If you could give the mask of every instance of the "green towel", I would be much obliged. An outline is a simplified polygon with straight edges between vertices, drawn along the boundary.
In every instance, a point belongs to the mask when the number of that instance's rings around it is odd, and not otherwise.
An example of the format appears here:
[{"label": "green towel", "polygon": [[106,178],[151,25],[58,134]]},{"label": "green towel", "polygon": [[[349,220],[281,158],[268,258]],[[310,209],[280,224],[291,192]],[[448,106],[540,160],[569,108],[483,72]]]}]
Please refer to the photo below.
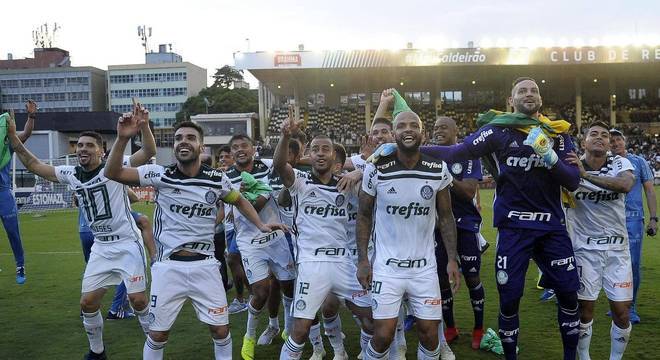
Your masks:
[{"label": "green towel", "polygon": [[404,98],[400,95],[396,89],[393,90],[394,100],[394,106],[392,114],[392,119],[394,120],[399,113],[408,111],[412,112],[411,108],[409,107]]},{"label": "green towel", "polygon": [[551,120],[540,114],[538,119],[521,113],[513,113],[503,112],[492,109],[483,114],[480,114],[477,120],[477,127],[480,128],[486,125],[499,125],[507,127],[514,127],[526,133],[529,133],[533,127],[540,126],[546,135],[553,137],[561,133],[566,133],[569,131],[571,124],[563,120]]},{"label": "green towel", "polygon": [[11,158],[10,146],[8,142],[7,133],[9,115],[8,113],[4,113],[0,115],[0,169],[4,168],[9,162]]},{"label": "green towel", "polygon": [[[483,336],[480,345],[480,349],[487,351],[491,351],[502,356],[504,352],[501,341],[497,333],[492,328],[488,328],[486,332]],[[516,346],[516,353],[519,353],[519,348]]]},{"label": "green towel", "polygon": [[262,182],[255,179],[253,175],[244,171],[241,174],[242,183],[244,184],[242,194],[248,201],[253,202],[260,196],[272,192],[272,188],[266,184]]}]

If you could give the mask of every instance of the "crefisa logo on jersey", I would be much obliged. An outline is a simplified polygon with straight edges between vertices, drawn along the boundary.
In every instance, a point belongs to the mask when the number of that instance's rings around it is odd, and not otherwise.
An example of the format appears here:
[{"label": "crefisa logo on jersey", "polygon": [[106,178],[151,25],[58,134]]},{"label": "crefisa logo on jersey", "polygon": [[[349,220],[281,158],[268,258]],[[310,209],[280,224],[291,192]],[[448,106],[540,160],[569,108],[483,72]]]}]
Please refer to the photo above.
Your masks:
[{"label": "crefisa logo on jersey", "polygon": [[428,185],[423,185],[420,191],[420,193],[421,197],[426,200],[427,200],[431,199],[433,195],[433,191],[432,187]]},{"label": "crefisa logo on jersey", "polygon": [[454,163],[451,167],[451,171],[452,173],[457,175],[461,173],[463,169],[462,164],[458,163]]},{"label": "crefisa logo on jersey", "polygon": [[214,192],[210,190],[206,192],[205,197],[206,202],[210,204],[214,204],[217,202],[218,198],[217,194]]},{"label": "crefisa logo on jersey", "polygon": [[335,204],[337,207],[341,207],[344,204],[345,200],[345,196],[342,194],[338,194],[335,200]]}]

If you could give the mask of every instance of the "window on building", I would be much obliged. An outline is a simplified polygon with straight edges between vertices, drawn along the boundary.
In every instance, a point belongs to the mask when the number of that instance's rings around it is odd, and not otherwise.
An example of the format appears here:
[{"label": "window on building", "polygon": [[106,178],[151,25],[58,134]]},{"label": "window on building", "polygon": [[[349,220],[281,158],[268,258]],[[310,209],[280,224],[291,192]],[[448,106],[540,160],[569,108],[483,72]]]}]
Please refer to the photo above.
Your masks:
[{"label": "window on building", "polygon": [[69,101],[80,101],[89,100],[89,93],[87,92],[72,92],[70,93],[69,94]]},{"label": "window on building", "polygon": [[89,85],[89,77],[70,77],[72,78],[67,78],[67,85],[72,86],[78,86]]},{"label": "window on building", "polygon": [[455,103],[462,102],[462,91],[441,91],[440,93],[441,99],[443,103]]},{"label": "window on building", "polygon": [[45,96],[45,101],[66,101],[66,93],[46,93]]},{"label": "window on building", "polygon": [[20,81],[21,88],[37,88],[37,87],[41,88],[42,86],[42,80],[40,79],[25,79]]},{"label": "window on building", "polygon": [[66,78],[47,78],[49,79],[44,79],[44,87],[61,87],[65,86],[66,82]]},{"label": "window on building", "polygon": [[0,88],[18,88],[19,86],[19,81],[17,80],[1,80],[0,83]]}]

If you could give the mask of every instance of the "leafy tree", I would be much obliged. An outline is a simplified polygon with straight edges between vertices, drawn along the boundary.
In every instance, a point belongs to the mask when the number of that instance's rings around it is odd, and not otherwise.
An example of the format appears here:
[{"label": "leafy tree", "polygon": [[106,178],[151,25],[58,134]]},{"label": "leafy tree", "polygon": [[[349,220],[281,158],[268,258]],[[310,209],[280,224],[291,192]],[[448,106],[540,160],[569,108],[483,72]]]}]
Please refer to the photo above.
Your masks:
[{"label": "leafy tree", "polygon": [[232,85],[234,81],[240,81],[244,79],[242,70],[238,70],[232,66],[226,65],[221,68],[216,69],[216,73],[212,76],[214,80],[212,87],[218,87],[228,89]]}]

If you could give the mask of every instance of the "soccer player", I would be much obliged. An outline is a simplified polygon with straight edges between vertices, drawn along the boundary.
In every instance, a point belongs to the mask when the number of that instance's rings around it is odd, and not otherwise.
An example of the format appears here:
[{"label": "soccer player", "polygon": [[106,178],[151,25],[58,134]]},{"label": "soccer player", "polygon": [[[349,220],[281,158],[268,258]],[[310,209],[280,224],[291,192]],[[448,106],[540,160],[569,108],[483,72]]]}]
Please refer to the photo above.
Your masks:
[{"label": "soccer player", "polygon": [[[297,176],[293,169],[287,162],[287,149],[291,134],[297,132],[300,123],[290,116],[283,124],[281,137],[275,152],[273,165],[294,200],[294,226],[296,237],[298,275],[293,309],[294,321],[293,330],[281,350],[280,359],[300,359],[310,328],[317,313],[328,295],[333,294],[345,300],[348,308],[359,318],[362,325],[361,334],[361,344],[363,349],[372,332],[369,290],[363,290],[355,277],[355,265],[349,256],[348,245],[348,195],[337,191],[338,178],[332,173],[336,161],[334,147],[331,139],[323,135],[316,136],[310,143],[310,157],[312,161],[312,171],[305,177]],[[336,320],[326,329],[341,343],[341,334],[336,333]],[[335,353],[334,359],[349,359],[345,351],[341,353]],[[333,348],[339,344],[335,342]]]},{"label": "soccer player", "polygon": [[625,195],[626,211],[626,224],[628,231],[629,245],[631,254],[633,274],[633,298],[630,313],[630,321],[634,324],[641,322],[636,305],[637,296],[641,282],[641,268],[642,242],[644,235],[644,209],[642,197],[642,188],[646,197],[649,214],[649,220],[646,230],[647,234],[654,236],[657,231],[657,227],[658,219],[656,209],[656,196],[653,183],[654,179],[654,175],[645,159],[643,157],[627,152],[626,147],[626,140],[624,134],[619,130],[611,129],[611,149],[613,153],[629,160],[632,164],[634,168],[635,183],[631,191]]},{"label": "soccer player", "polygon": [[[94,233],[94,242],[82,282],[82,294],[80,302],[83,315],[83,324],[91,347],[85,359],[106,359],[103,337],[103,318],[100,312],[101,301],[109,286],[125,283],[130,302],[137,315],[143,331],[147,332],[149,324],[149,310],[146,295],[146,262],[144,245],[138,228],[131,214],[127,193],[127,187],[108,178],[106,164],[102,162],[103,142],[101,135],[94,132],[84,132],[80,134],[77,145],[78,166],[51,166],[40,161],[25,148],[15,133],[15,126],[9,129],[11,145],[20,159],[29,171],[52,182],[67,184],[74,190],[77,201],[83,207],[87,222]],[[155,153],[155,142],[148,124],[148,111],[136,102],[133,113],[124,114],[121,119],[126,120],[139,121],[142,126],[136,127],[136,132],[141,129],[144,139],[144,147],[131,156],[123,159],[124,164],[145,164]],[[121,157],[117,159],[122,164]]]},{"label": "soccer player", "polygon": [[[357,276],[364,289],[371,289],[373,300],[374,335],[365,352],[365,359],[386,359],[395,332],[402,300],[406,293],[417,322],[419,345],[417,353],[419,359],[438,359],[442,350],[438,335],[438,329],[442,316],[442,304],[437,267],[434,251],[434,229],[437,223],[448,254],[447,272],[456,292],[460,281],[456,256],[456,227],[452,212],[449,188],[452,178],[445,163],[421,154],[419,149],[422,139],[422,123],[418,115],[411,111],[405,111],[395,115],[394,130],[397,147],[394,154],[381,158],[374,164],[367,164],[360,194],[357,222],[358,268]],[[375,252],[374,259],[368,259],[368,243],[373,233]]]},{"label": "soccer player", "polygon": [[[16,283],[20,285],[25,284],[26,278],[24,256],[18,221],[18,212],[12,190],[12,178],[10,174],[11,166],[11,159],[13,151],[5,137],[4,129],[0,129],[0,216],[14,255],[16,266]],[[37,111],[37,104],[32,100],[27,100],[26,105],[27,119],[22,132],[18,133],[18,137],[23,144],[30,136],[33,130]],[[3,114],[4,118],[13,117],[13,111],[9,114]]]},{"label": "soccer player", "polygon": [[[256,342],[256,330],[258,323],[258,318],[267,302],[270,289],[270,272],[279,281],[282,289],[285,315],[285,330],[290,329],[291,317],[289,312],[293,296],[293,281],[295,277],[295,268],[292,255],[285,234],[271,234],[264,236],[241,214],[233,211],[234,219],[234,228],[236,240],[252,295],[248,303],[248,318],[241,353],[244,359],[253,359]],[[243,187],[241,173],[246,172],[252,175],[254,179],[268,185],[272,162],[255,159],[255,150],[253,140],[246,135],[238,134],[232,137],[229,143],[235,163],[226,174],[236,191]],[[280,222],[278,206],[271,193],[260,196],[253,204],[263,222]],[[262,344],[271,343],[273,337],[277,335],[275,324],[269,324],[263,335]]]},{"label": "soccer player", "polygon": [[188,121],[180,122],[175,128],[174,141],[174,153],[177,163],[167,167],[151,164],[136,167],[121,167],[121,157],[129,139],[135,135],[140,123],[130,119],[122,119],[117,126],[117,139],[108,159],[107,175],[116,181],[129,185],[152,186],[156,189],[154,231],[158,249],[157,261],[152,265],[151,299],[150,304],[152,317],[147,338],[143,350],[143,360],[162,359],[170,329],[186,300],[190,299],[200,321],[208,324],[213,339],[215,359],[231,359],[232,349],[228,323],[227,301],[219,270],[218,262],[215,258],[213,237],[217,218],[222,219],[223,202],[233,203],[261,232],[270,232],[277,229],[286,229],[284,225],[262,223],[253,207],[238,192],[233,190],[225,174],[201,164],[200,154],[203,150],[203,131],[198,125]]},{"label": "soccer player", "polygon": [[[117,285],[111,305],[106,316],[106,320],[114,320],[134,317],[135,315],[128,305],[128,299],[124,282],[120,283],[122,284]],[[83,207],[78,206],[77,198],[74,197],[74,205],[79,207],[79,235],[85,263],[88,263],[94,241],[94,234],[89,225]],[[155,250],[151,226],[147,217],[135,211],[131,211],[132,216],[141,233],[145,246],[150,247],[149,254],[155,254]],[[137,196],[130,188],[126,191],[131,204],[139,201]]]},{"label": "soccer player", "polygon": [[[434,146],[422,147],[422,152],[449,162],[456,162],[485,157],[495,164],[496,194],[494,205],[494,226],[498,228],[498,236],[495,265],[497,285],[500,298],[499,331],[506,359],[517,359],[516,348],[519,331],[519,320],[518,311],[530,257],[534,258],[543,273],[541,287],[554,289],[558,300],[558,322],[563,343],[565,359],[575,359],[578,336],[577,327],[579,323],[577,292],[579,284],[571,241],[567,233],[561,199],[561,186],[573,192],[579,185],[579,172],[576,165],[568,164],[565,158],[574,148],[568,132],[567,122],[553,122],[540,115],[542,100],[538,86],[533,79],[523,77],[515,80],[508,100],[515,112],[495,115],[491,122],[465,138],[462,143],[449,146]],[[553,141],[544,134],[539,132],[541,125],[555,134]],[[533,141],[531,146],[524,144],[527,138]]]},{"label": "soccer player", "polygon": [[600,291],[604,289],[608,298],[613,317],[610,334],[611,338],[610,360],[622,359],[632,328],[629,319],[630,302],[633,296],[633,281],[631,259],[628,244],[624,195],[632,189],[634,182],[633,167],[629,160],[620,156],[607,156],[610,145],[610,134],[608,125],[601,122],[595,122],[588,127],[584,141],[585,154],[581,160],[574,154],[569,155],[568,160],[579,167],[582,180],[578,189],[572,195],[576,206],[567,209],[568,227],[575,253],[575,260],[580,278],[580,286],[578,293],[580,308],[580,337],[578,345],[578,355],[580,360],[590,360],[589,349],[592,332],[594,306]]},{"label": "soccer player", "polygon": [[[476,193],[482,177],[480,160],[468,160],[462,162],[446,163],[453,177],[451,192],[452,207],[457,229],[457,250],[463,275],[468,288],[475,321],[472,333],[472,349],[479,349],[481,340],[483,336],[483,324],[485,293],[479,274],[481,263],[481,254],[478,234],[481,226],[481,217],[476,206]],[[460,334],[454,323],[453,306],[453,296],[447,274],[444,270],[447,266],[447,252],[444,247],[440,232],[436,230],[436,258],[438,262],[438,266],[443,306],[443,319],[446,325],[445,336],[448,343],[452,343]],[[453,118],[441,116],[435,121],[433,133],[435,142],[440,145],[453,145],[457,143],[457,127]]]},{"label": "soccer player", "polygon": [[219,169],[223,171],[227,171],[235,163],[232,157],[231,150],[231,149],[228,145],[225,145],[221,146],[218,152],[218,159]]}]

